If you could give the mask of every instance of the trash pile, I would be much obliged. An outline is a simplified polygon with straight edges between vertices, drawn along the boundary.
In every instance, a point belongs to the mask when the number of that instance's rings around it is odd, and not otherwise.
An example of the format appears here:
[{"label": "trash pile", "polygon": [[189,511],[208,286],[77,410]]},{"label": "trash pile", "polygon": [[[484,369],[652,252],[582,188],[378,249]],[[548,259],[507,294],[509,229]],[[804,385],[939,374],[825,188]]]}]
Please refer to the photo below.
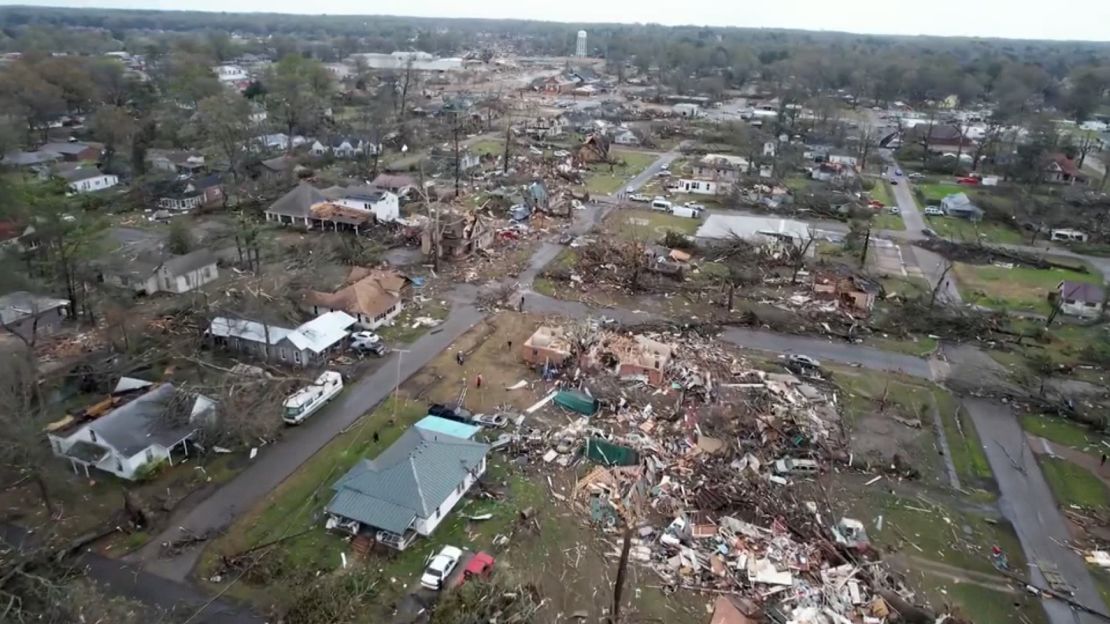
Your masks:
[{"label": "trash pile", "polygon": [[766,372],[727,352],[703,335],[673,332],[623,333],[606,326],[580,323],[561,327],[542,327],[526,346],[527,360],[555,383],[555,390],[525,412],[529,415],[553,405],[578,416],[543,435],[520,436],[502,449],[549,471],[558,467],[587,467],[568,497],[552,489],[552,495],[577,507],[587,521],[605,531],[630,534],[629,559],[657,574],[664,590],[682,589],[741,596],[762,613],[778,612],[780,622],[807,624],[890,621],[900,611],[889,601],[913,595],[880,565],[861,521],[834,517],[819,497],[795,485],[836,465],[851,469],[835,391],[812,370],[797,374]]}]

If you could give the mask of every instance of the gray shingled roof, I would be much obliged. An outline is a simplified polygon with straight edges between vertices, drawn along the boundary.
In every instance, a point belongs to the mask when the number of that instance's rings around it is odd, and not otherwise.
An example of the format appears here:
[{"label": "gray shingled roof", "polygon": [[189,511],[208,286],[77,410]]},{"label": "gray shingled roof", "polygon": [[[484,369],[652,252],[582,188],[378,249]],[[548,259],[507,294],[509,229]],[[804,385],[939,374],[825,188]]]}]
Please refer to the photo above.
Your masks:
[{"label": "gray shingled roof", "polygon": [[192,422],[198,410],[211,405],[211,401],[203,397],[178,391],[172,384],[163,384],[86,425],[90,429],[96,433],[97,439],[109,445],[124,457],[131,457],[154,444],[168,447],[179,442],[195,431],[198,425]]},{"label": "gray shingled roof", "polygon": [[265,212],[269,213],[295,217],[305,217],[309,215],[309,210],[312,205],[328,200],[324,194],[308,183],[302,183],[274,202]]},{"label": "gray shingled roof", "polygon": [[174,256],[164,261],[164,266],[171,276],[179,276],[216,263],[217,260],[215,255],[210,249],[199,249],[184,255]]},{"label": "gray shingled roof", "polygon": [[1061,297],[1066,300],[1071,300],[1080,301],[1086,303],[1101,303],[1103,300],[1103,291],[1098,285],[1089,283],[1073,281],[1063,281],[1060,285]]},{"label": "gray shingled roof", "polygon": [[332,486],[336,494],[328,505],[327,512],[402,535],[416,517],[430,517],[442,503],[484,459],[489,449],[488,445],[417,428],[410,428],[395,442],[375,459],[361,461]]}]

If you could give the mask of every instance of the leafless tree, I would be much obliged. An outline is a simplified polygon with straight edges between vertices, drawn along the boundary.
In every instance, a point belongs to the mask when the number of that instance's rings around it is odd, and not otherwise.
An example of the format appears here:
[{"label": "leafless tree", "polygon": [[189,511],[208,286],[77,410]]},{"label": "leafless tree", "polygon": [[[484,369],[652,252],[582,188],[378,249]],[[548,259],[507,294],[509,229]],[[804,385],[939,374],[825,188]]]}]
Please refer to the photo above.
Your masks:
[{"label": "leafless tree", "polygon": [[946,287],[948,275],[954,266],[953,261],[946,259],[944,261],[944,267],[931,293],[929,305],[930,307],[934,306],[939,293],[941,289]]}]

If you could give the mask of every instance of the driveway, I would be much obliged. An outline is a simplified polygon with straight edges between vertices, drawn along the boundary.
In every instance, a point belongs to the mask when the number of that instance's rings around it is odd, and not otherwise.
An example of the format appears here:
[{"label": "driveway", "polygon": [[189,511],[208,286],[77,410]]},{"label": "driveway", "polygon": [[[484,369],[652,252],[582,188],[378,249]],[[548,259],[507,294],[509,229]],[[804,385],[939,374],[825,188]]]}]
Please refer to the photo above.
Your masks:
[{"label": "driveway", "polygon": [[[174,520],[171,527],[155,537],[129,560],[140,562],[144,570],[175,581],[185,581],[199,558],[204,545],[198,545],[170,558],[160,558],[161,543],[179,538],[183,529],[195,534],[223,530],[275,488],[313,454],[388,396],[397,384],[415,373],[484,317],[470,302],[472,294],[453,304],[448,318],[435,333],[428,333],[409,346],[407,353],[393,353],[376,371],[345,388],[339,398],[277,442],[265,448],[245,470],[185,514],[183,518]],[[397,361],[401,357],[399,379]]]},{"label": "driveway", "polygon": [[[967,399],[962,403],[975,425],[1001,494],[999,503],[1002,513],[1014,526],[1030,566],[1029,573],[1032,581],[1043,588],[1048,586],[1041,571],[1035,564],[1041,560],[1051,562],[1075,590],[1074,600],[1104,614],[1106,609],[1082,559],[1064,545],[1070,538],[1065,521],[1031,451],[1027,447],[1027,438],[1015,415],[1007,406],[983,399]],[[1093,616],[1075,611],[1061,601],[1043,600],[1043,605],[1051,624],[1092,624],[1105,621]]]}]

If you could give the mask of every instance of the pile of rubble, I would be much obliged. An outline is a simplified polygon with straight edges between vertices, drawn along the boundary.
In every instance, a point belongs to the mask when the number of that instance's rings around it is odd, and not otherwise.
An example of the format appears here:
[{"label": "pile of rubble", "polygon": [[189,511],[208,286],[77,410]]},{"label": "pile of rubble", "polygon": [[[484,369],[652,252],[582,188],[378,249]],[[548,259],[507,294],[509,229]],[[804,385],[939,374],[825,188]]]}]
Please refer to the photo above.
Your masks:
[{"label": "pile of rubble", "polygon": [[567,424],[544,433],[534,431],[501,448],[548,469],[592,463],[568,497],[552,488],[552,496],[575,505],[601,530],[626,533],[631,561],[656,573],[664,590],[685,589],[740,597],[758,613],[778,613],[780,623],[808,624],[895,621],[911,593],[881,566],[860,521],[834,517],[826,501],[807,500],[795,484],[836,465],[851,469],[836,393],[831,385],[807,371],[799,374],[765,372],[717,347],[711,339],[695,333],[621,333],[606,326],[582,324],[541,328],[524,347],[526,357],[556,389],[528,411],[529,415],[552,404],[580,415]]}]

